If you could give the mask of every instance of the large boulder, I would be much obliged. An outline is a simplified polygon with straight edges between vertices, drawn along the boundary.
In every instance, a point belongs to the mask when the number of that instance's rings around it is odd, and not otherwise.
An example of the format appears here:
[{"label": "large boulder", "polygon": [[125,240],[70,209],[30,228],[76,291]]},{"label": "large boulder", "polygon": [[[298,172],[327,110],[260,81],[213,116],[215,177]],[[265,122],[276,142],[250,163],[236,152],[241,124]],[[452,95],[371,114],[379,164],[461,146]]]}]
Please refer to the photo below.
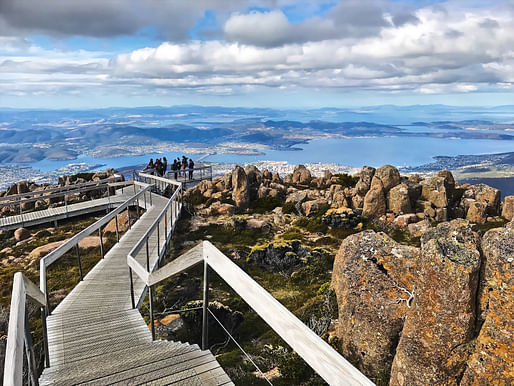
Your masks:
[{"label": "large boulder", "polygon": [[337,334],[342,343],[343,355],[354,364],[369,377],[388,379],[397,343],[402,330],[406,314],[411,304],[410,295],[416,282],[416,272],[419,261],[419,249],[412,247],[400,245],[385,234],[365,231],[348,237],[343,241],[335,259],[332,277],[332,284],[336,294],[339,308],[339,319]]},{"label": "large boulder", "polygon": [[352,209],[345,207],[336,208],[330,209],[326,212],[322,219],[323,223],[332,228],[346,229],[350,229],[354,228],[364,221],[363,217],[355,213]]},{"label": "large boulder", "polygon": [[468,346],[473,338],[475,326],[476,304],[476,295],[480,265],[479,238],[467,221],[461,219],[441,224],[427,231],[422,237],[422,249],[419,270],[419,278],[412,309],[408,312],[391,370],[391,385],[448,385],[457,384],[463,373],[468,355]]},{"label": "large boulder", "polygon": [[477,385],[508,384],[514,380],[514,289],[513,261],[514,257],[514,229],[504,228],[489,230],[484,236],[481,245],[485,260],[483,278],[481,282],[480,297],[481,314],[485,319],[476,342],[474,352],[468,361],[466,370],[460,385]]},{"label": "large boulder", "polygon": [[232,197],[233,201],[235,202],[237,207],[245,209],[249,206],[250,200],[250,191],[247,176],[243,168],[237,165],[232,172],[232,188],[233,186]]},{"label": "large boulder", "polygon": [[506,219],[510,221],[514,219],[514,196],[506,196],[504,200],[502,211],[502,216]]},{"label": "large boulder", "polygon": [[68,239],[64,239],[66,240],[52,242],[42,246],[36,248],[31,251],[28,257],[31,260],[39,259],[45,256],[57,248],[64,243],[68,241]]},{"label": "large boulder", "polygon": [[366,194],[364,198],[363,209],[363,215],[367,217],[379,217],[385,214],[386,210],[386,198],[384,190],[382,180],[374,176],[372,182],[370,189]]},{"label": "large boulder", "polygon": [[245,172],[247,176],[248,183],[248,187],[250,194],[250,200],[255,200],[257,197],[257,193],[260,186],[262,182],[263,178],[262,172],[254,165],[247,165],[245,168]]},{"label": "large boulder", "polygon": [[25,228],[21,227],[17,229],[16,229],[14,233],[14,237],[17,242],[22,241],[27,239],[31,236],[30,231],[29,231]]},{"label": "large boulder", "polygon": [[472,222],[483,224],[487,222],[487,205],[481,202],[471,199],[466,199],[468,208],[466,215],[466,219]]},{"label": "large boulder", "polygon": [[434,207],[440,208],[447,207],[449,203],[449,199],[448,195],[450,188],[447,184],[447,179],[444,177],[435,176],[421,181],[422,190],[421,197],[424,201],[429,201]]},{"label": "large boulder", "polygon": [[355,187],[357,195],[364,196],[370,188],[372,179],[375,173],[376,169],[372,167],[368,166],[363,166],[359,174],[359,179]]},{"label": "large boulder", "polygon": [[396,215],[403,214],[412,212],[412,207],[409,192],[409,188],[407,184],[400,184],[390,189],[387,196],[388,198],[388,209]]},{"label": "large boulder", "polygon": [[303,165],[296,165],[294,169],[292,177],[292,183],[295,184],[309,184],[311,180],[311,174],[309,170]]},{"label": "large boulder", "polygon": [[474,202],[470,200],[474,200],[479,203],[486,208],[486,216],[496,216],[500,215],[501,193],[498,189],[496,189],[484,184],[470,185],[463,193],[462,200],[462,205],[466,211],[469,210],[469,203]]},{"label": "large boulder", "polygon": [[374,176],[380,179],[382,182],[384,190],[387,192],[392,188],[400,183],[401,178],[398,169],[393,166],[389,165],[385,165],[377,169]]},{"label": "large boulder", "polygon": [[302,203],[302,209],[306,217],[311,217],[315,215],[325,206],[325,210],[328,204],[327,200],[323,199],[318,199],[314,200],[308,201]]}]

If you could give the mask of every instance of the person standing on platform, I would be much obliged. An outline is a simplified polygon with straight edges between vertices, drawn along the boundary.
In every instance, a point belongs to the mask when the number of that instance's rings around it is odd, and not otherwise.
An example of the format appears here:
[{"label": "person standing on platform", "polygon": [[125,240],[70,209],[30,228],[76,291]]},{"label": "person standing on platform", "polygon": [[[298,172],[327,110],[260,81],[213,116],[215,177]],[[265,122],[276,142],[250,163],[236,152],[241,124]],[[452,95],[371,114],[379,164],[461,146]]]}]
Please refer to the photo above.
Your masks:
[{"label": "person standing on platform", "polygon": [[163,163],[162,170],[163,168],[162,176],[165,177],[167,172],[168,162],[166,158],[167,157],[163,157]]},{"label": "person standing on platform", "polygon": [[194,161],[191,159],[190,158],[188,166],[189,168],[189,180],[192,180],[193,178]]}]

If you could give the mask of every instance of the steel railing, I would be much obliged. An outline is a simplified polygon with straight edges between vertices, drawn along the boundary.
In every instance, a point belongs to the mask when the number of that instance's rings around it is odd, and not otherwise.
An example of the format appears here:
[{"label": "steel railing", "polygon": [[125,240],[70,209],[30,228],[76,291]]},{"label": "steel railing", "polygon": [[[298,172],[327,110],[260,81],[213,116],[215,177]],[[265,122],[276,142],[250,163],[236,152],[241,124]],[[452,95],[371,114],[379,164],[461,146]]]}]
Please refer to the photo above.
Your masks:
[{"label": "steel railing", "polygon": [[93,191],[106,190],[108,194],[111,184],[122,180],[122,175],[115,175],[114,177],[102,180],[54,188],[38,191],[24,193],[0,197],[0,209],[6,207],[18,207],[18,215],[20,215],[23,223],[24,218],[24,214],[31,211],[30,209],[24,212],[22,207],[26,204],[33,203],[44,200],[51,200],[59,198],[63,201],[67,213],[68,201],[68,197],[78,194]]},{"label": "steel railing", "polygon": [[41,313],[42,321],[44,344],[47,352],[48,343],[46,325],[47,308],[45,296],[36,285],[26,278],[20,271],[14,274],[10,311],[4,370],[3,385],[8,386],[21,386],[23,382],[23,358],[24,346],[28,365],[29,383],[33,385],[38,385],[37,363],[36,363],[28,321],[26,306],[27,299],[29,299],[42,309]]},{"label": "steel railing", "polygon": [[[202,318],[202,350],[208,349],[209,281],[209,267],[215,272],[289,345],[330,385],[374,385],[371,381],[302,322],[240,268],[212,244],[208,240],[199,245],[155,272],[147,271],[134,259],[129,255],[127,259],[128,263],[146,284],[149,288],[198,264],[203,263],[204,267]],[[151,314],[151,325],[153,330],[154,322]],[[150,301],[150,313],[153,314],[152,305]]]},{"label": "steel railing", "polygon": [[[139,277],[147,275],[157,269],[165,254],[181,211],[183,195],[182,184],[173,180],[144,173],[138,173],[138,178],[150,183],[164,191],[169,187],[174,187],[175,190],[166,204],[157,217],[144,234],[128,254],[127,259],[129,270],[130,287],[132,307],[139,309],[146,295],[146,291],[149,290],[149,294],[152,338],[155,338],[155,331],[153,321],[153,286],[147,286],[136,303],[134,290],[133,269]],[[156,236],[157,252],[156,261],[150,262],[150,248],[149,241],[152,236]],[[143,248],[145,248],[146,262],[146,269],[136,260],[138,255]],[[161,244],[161,228],[164,236],[164,240]]]}]

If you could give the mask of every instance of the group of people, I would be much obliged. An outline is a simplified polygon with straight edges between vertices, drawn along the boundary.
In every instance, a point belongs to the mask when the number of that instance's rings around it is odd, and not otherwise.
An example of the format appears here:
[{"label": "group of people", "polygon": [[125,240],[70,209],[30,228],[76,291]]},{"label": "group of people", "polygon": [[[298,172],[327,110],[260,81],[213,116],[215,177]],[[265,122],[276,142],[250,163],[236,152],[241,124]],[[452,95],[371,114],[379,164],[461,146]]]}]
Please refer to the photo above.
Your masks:
[{"label": "group of people", "polygon": [[[190,159],[189,160],[186,156],[182,156],[182,160],[179,158],[175,159],[170,166],[171,170],[174,174],[175,179],[178,179],[178,175],[186,177],[186,172],[188,172],[189,181],[193,179],[194,160]],[[166,175],[167,172],[168,162],[165,156],[161,159],[159,158],[154,161],[152,157],[148,164],[143,171],[152,172],[155,174],[162,177]]]}]

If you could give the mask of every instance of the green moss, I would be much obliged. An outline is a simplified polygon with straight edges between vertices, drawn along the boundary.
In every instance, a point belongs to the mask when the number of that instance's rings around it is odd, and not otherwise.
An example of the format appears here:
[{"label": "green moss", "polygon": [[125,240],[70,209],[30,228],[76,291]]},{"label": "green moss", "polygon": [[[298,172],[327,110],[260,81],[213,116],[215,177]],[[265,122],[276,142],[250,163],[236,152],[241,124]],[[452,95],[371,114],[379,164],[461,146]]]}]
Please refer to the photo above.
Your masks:
[{"label": "green moss", "polygon": [[412,237],[410,233],[407,231],[396,230],[392,230],[388,232],[388,233],[391,238],[401,244],[407,245],[414,246],[419,248],[421,245],[420,237]]},{"label": "green moss", "polygon": [[271,196],[266,196],[258,199],[253,202],[250,208],[251,211],[257,213],[266,213],[271,211],[282,204],[282,203],[278,198]]},{"label": "green moss", "polygon": [[486,233],[488,230],[501,227],[502,227],[509,222],[507,220],[503,218],[498,221],[491,221],[484,224],[477,224],[477,230],[482,233]]},{"label": "green moss", "polygon": [[280,359],[279,366],[279,370],[282,376],[287,379],[293,382],[297,382],[304,381],[310,378],[313,374],[313,370],[305,362],[302,358],[295,353],[288,353]]},{"label": "green moss", "polygon": [[286,202],[282,207],[282,213],[285,214],[292,214],[296,213],[296,206],[297,202]]},{"label": "green moss", "polygon": [[320,218],[319,217],[311,218],[303,217],[299,217],[293,224],[296,226],[306,229],[308,232],[313,233],[326,233],[328,229],[328,226],[322,223]]}]

